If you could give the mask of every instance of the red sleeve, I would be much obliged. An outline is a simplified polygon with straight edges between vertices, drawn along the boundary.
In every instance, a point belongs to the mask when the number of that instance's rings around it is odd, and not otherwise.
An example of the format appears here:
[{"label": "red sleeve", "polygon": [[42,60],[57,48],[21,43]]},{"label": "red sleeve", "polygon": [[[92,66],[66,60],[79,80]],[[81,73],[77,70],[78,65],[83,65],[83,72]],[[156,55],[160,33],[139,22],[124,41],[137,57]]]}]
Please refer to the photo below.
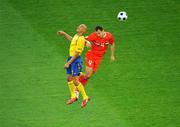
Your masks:
[{"label": "red sleeve", "polygon": [[111,34],[109,42],[111,45],[114,43],[114,36]]},{"label": "red sleeve", "polygon": [[86,40],[90,41],[94,41],[95,35],[96,34],[92,33],[90,35],[86,37]]}]

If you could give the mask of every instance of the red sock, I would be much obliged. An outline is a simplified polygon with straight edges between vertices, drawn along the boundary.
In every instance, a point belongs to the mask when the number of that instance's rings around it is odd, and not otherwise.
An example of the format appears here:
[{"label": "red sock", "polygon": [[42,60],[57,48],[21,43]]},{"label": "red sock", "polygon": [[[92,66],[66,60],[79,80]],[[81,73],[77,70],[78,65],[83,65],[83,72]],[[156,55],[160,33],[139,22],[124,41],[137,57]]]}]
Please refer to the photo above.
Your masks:
[{"label": "red sock", "polygon": [[80,75],[79,80],[82,84],[84,87],[87,83],[88,81],[87,77],[86,79],[84,75]]}]

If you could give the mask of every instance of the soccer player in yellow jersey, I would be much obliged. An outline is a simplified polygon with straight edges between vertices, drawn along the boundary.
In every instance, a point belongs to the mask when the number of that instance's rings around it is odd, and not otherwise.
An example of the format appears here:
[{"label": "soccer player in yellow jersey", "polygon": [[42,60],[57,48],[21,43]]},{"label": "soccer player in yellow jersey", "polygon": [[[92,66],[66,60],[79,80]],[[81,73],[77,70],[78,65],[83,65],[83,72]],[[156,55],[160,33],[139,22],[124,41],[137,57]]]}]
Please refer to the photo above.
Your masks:
[{"label": "soccer player in yellow jersey", "polygon": [[91,99],[86,95],[85,89],[83,85],[79,82],[79,77],[80,73],[82,70],[82,61],[81,56],[80,56],[84,49],[85,41],[85,39],[83,35],[86,31],[87,30],[87,26],[84,24],[82,24],[78,26],[76,30],[77,31],[77,35],[76,33],[73,38],[63,31],[58,31],[58,35],[66,36],[64,37],[69,40],[71,43],[70,42],[69,56],[67,60],[67,62],[64,66],[64,67],[67,71],[67,76],[68,86],[71,94],[71,98],[67,101],[67,105],[71,104],[76,101],[77,101],[77,98],[75,93],[75,89],[77,88],[81,94],[83,98],[83,100],[81,106],[82,108],[86,106],[88,101]]}]

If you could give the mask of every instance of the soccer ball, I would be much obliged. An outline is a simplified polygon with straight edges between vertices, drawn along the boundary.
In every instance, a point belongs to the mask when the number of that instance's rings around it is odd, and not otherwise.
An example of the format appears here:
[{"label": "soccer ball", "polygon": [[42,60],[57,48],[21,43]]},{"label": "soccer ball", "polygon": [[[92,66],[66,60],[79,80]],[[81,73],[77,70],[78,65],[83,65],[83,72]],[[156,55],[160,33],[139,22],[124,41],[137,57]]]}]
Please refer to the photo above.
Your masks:
[{"label": "soccer ball", "polygon": [[127,20],[128,16],[126,12],[124,11],[120,11],[117,16],[117,18],[119,21],[123,21]]}]

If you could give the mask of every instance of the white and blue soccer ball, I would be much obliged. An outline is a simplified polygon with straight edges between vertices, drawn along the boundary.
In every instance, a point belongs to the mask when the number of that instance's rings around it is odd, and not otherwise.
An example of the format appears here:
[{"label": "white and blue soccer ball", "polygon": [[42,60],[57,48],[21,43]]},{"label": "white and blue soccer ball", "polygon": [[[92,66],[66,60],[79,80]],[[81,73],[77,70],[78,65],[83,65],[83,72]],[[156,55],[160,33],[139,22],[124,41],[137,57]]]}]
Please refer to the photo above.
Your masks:
[{"label": "white and blue soccer ball", "polygon": [[128,16],[126,12],[124,11],[120,11],[117,16],[117,18],[119,21],[123,21],[127,20]]}]

